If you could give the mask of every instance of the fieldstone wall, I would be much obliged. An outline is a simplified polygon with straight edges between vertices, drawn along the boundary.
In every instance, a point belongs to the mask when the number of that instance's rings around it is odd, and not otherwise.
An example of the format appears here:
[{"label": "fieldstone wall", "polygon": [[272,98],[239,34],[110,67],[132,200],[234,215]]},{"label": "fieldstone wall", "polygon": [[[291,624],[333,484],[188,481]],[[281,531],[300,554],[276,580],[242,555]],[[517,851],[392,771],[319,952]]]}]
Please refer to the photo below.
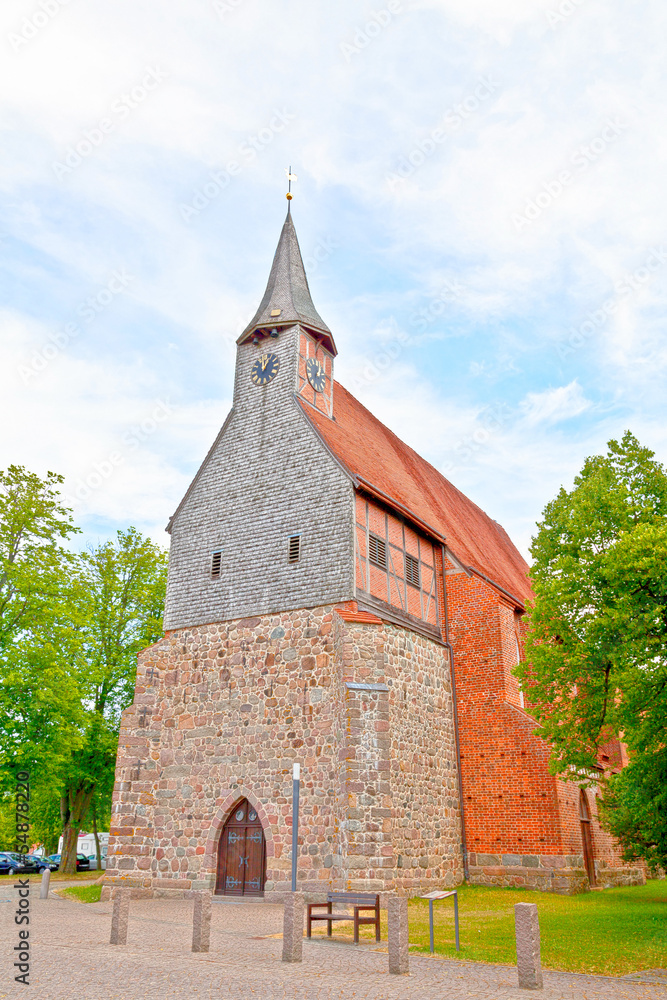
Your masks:
[{"label": "fieldstone wall", "polygon": [[343,819],[342,862],[348,888],[360,891],[395,890],[416,894],[427,884],[430,888],[459,884],[463,878],[460,818],[449,658],[445,647],[407,629],[387,624],[372,626],[353,623],[334,615],[337,659],[342,665],[345,694],[343,723],[345,756],[341,780],[346,811]]},{"label": "fieldstone wall", "polygon": [[416,891],[460,882],[462,875],[449,665],[444,647],[404,629],[385,624],[359,625],[344,621],[330,605],[173,631],[140,655],[134,704],[122,716],[105,893],[115,885],[130,885],[136,894],[180,894],[215,887],[218,837],[235,802],[246,796],[262,819],[267,849],[266,897],[281,898],[289,888],[291,865],[291,778],[293,761],[302,763],[299,889],[313,896],[334,889]]},{"label": "fieldstone wall", "polygon": [[[517,887],[561,894],[573,894],[588,891],[590,887],[582,855],[492,855],[472,852],[469,856],[469,879],[472,884]],[[597,885],[601,887],[641,884],[645,883],[645,874],[641,866],[610,866],[606,861],[595,859]]]}]

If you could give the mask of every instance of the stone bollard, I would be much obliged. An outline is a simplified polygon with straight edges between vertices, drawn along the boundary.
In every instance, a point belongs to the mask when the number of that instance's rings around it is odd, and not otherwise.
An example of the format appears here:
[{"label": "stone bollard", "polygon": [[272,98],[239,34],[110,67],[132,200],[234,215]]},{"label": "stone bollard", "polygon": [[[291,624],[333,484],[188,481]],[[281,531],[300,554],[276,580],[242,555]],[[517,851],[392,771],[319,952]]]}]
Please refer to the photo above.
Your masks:
[{"label": "stone bollard", "polygon": [[113,903],[110,944],[114,944],[123,945],[127,943],[128,921],[129,915],[130,893],[129,889],[121,888],[123,889],[116,889],[113,898]]},{"label": "stone bollard", "polygon": [[527,989],[543,989],[543,984],[540,956],[540,939],[538,913],[537,904],[519,903],[515,905],[515,930],[519,987]]},{"label": "stone bollard", "polygon": [[409,974],[408,928],[408,897],[390,896],[388,900],[388,938],[389,972],[397,974]]},{"label": "stone bollard", "polygon": [[299,893],[291,892],[287,894],[284,906],[282,962],[302,962],[304,915],[304,896]]},{"label": "stone bollard", "polygon": [[212,902],[211,891],[198,891],[194,898],[193,923],[192,952],[208,952],[210,943],[210,933]]},{"label": "stone bollard", "polygon": [[42,873],[39,899],[47,899],[49,894],[51,872],[49,868],[45,868]]}]

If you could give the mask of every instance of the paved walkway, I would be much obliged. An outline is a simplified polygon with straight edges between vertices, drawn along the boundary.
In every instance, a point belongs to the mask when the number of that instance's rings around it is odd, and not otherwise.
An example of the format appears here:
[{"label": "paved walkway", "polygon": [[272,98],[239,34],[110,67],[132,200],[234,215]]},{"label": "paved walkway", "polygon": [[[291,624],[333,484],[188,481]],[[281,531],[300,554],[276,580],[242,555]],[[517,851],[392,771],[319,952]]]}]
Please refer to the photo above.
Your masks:
[{"label": "paved walkway", "polygon": [[[263,903],[214,903],[210,954],[191,954],[192,902],[177,900],[132,900],[127,946],[109,946],[111,903],[85,904],[55,897],[40,902],[37,891],[31,892],[31,987],[14,984],[11,955],[16,936],[13,918],[15,903],[4,890],[0,894],[3,952],[0,968],[0,999],[33,997],[37,1000],[111,1000],[241,998],[305,1000],[465,1000],[472,998],[523,1000],[531,994],[518,990],[515,968],[411,956],[409,977],[389,975],[386,956],[373,944],[359,946],[321,941],[304,942],[304,962],[298,966],[281,963],[282,907]],[[667,986],[608,978],[544,972],[543,1000],[667,1000]]]}]

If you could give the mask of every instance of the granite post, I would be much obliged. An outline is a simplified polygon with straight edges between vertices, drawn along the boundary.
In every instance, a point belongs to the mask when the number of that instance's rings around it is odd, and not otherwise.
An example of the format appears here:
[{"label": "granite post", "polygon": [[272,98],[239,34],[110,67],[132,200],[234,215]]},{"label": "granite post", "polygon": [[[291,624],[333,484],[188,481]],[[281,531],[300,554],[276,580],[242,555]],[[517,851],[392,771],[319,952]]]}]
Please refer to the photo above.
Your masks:
[{"label": "granite post", "polygon": [[540,956],[540,936],[537,904],[519,903],[515,905],[515,930],[519,987],[527,989],[543,989],[543,984]]},{"label": "granite post", "polygon": [[193,924],[192,952],[208,952],[210,943],[210,932],[212,901],[211,892],[204,890],[196,893],[194,897]]},{"label": "granite post", "polygon": [[286,962],[302,962],[304,910],[304,898],[302,894],[294,892],[289,892],[286,897],[284,907],[282,960]]},{"label": "granite post", "polygon": [[408,897],[390,896],[388,900],[388,937],[389,973],[408,974],[409,970],[408,943]]},{"label": "granite post", "polygon": [[42,874],[39,899],[47,899],[49,894],[50,879],[51,873],[49,868],[45,868]]},{"label": "granite post", "polygon": [[113,903],[110,944],[127,944],[127,939],[130,897],[130,889],[116,889],[113,898]]}]

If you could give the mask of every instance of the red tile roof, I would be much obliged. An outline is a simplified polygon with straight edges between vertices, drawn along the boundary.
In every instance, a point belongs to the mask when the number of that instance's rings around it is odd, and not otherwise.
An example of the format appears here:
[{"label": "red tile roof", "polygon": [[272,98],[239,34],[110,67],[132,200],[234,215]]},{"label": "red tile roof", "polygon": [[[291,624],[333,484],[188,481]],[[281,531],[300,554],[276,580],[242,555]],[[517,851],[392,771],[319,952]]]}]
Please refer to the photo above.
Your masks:
[{"label": "red tile roof", "polygon": [[369,613],[361,612],[353,612],[335,607],[335,612],[344,620],[351,623],[366,624],[382,624],[382,619]]},{"label": "red tile roof", "polygon": [[484,576],[523,603],[531,595],[527,576],[528,566],[502,527],[457,489],[430,464],[403,442],[376,418],[339,383],[334,383],[334,422],[300,399],[303,410],[331,451],[357,481],[357,485],[374,493],[436,535],[445,539],[448,547],[466,568]]}]

